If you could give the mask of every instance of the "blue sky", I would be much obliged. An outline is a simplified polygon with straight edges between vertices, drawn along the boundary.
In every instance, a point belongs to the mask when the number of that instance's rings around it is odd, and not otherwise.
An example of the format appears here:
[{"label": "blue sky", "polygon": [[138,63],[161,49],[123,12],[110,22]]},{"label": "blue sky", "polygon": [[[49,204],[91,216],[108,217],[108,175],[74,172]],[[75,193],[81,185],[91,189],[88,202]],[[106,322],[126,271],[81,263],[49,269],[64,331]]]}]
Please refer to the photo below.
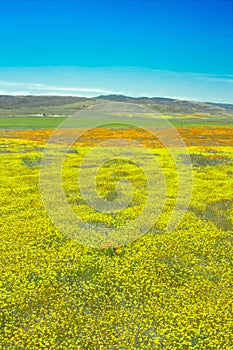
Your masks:
[{"label": "blue sky", "polygon": [[201,100],[233,102],[233,0],[189,1],[163,0],[165,1],[139,0],[78,0],[74,1],[54,0],[10,0],[6,2],[0,1],[0,40],[1,44],[0,67],[0,93],[65,94],[94,96],[103,93],[121,93],[134,95],[163,96]]}]

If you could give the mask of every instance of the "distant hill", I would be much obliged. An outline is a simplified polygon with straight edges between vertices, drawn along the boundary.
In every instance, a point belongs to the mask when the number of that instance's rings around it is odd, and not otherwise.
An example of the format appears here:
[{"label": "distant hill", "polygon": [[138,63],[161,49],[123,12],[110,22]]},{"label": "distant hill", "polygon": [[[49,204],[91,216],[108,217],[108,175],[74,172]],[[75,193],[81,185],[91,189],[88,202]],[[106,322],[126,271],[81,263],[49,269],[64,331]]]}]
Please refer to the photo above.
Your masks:
[{"label": "distant hill", "polygon": [[112,101],[124,102],[141,104],[146,105],[151,108],[155,111],[159,113],[166,113],[171,114],[169,113],[186,114],[205,113],[213,115],[221,115],[226,116],[233,115],[233,104],[226,104],[206,102],[201,102],[181,100],[168,98],[156,97],[151,98],[145,97],[134,98],[122,95],[110,95],[106,96],[99,96],[96,98]]},{"label": "distant hill", "polygon": [[98,103],[107,103],[111,101],[115,101],[140,104],[147,106],[152,109],[155,113],[166,114],[177,114],[181,115],[190,114],[194,115],[199,114],[228,117],[233,115],[233,104],[216,103],[206,102],[205,103],[167,98],[159,97],[147,98],[149,97],[140,97],[136,98],[122,95],[103,95],[93,98],[66,96],[16,96],[0,95],[0,116],[5,116],[30,115],[43,115],[47,110],[50,116],[57,115],[68,115],[91,105]]},{"label": "distant hill", "polygon": [[207,104],[215,105],[226,109],[233,110],[233,104],[229,104],[217,103],[211,103],[207,102]]},{"label": "distant hill", "polygon": [[0,95],[0,108],[19,108],[30,107],[28,108],[35,107],[40,107],[57,106],[79,102],[85,101],[86,99],[87,98],[83,98],[68,96],[69,97],[59,96],[16,96],[4,95]]}]

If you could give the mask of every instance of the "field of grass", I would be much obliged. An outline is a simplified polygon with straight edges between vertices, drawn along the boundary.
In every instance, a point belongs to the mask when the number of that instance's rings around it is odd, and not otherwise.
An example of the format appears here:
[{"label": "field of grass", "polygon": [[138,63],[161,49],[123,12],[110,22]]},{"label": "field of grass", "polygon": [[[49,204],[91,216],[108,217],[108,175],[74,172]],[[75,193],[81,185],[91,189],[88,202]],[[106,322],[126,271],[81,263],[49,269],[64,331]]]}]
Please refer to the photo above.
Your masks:
[{"label": "field of grass", "polygon": [[[45,210],[40,191],[40,167],[43,157],[46,143],[60,119],[15,119],[14,124],[8,124],[10,119],[1,119],[0,146],[0,198],[1,203],[0,220],[0,271],[1,275],[0,294],[0,339],[1,349],[33,350],[96,349],[149,349],[180,350],[232,349],[232,322],[233,224],[233,151],[232,138],[233,126],[183,127],[178,129],[188,148],[193,166],[193,192],[190,204],[183,219],[173,232],[166,232],[166,227],[176,202],[178,186],[177,169],[167,149],[157,140],[152,140],[146,133],[133,129],[124,129],[120,123],[117,130],[104,128],[88,132],[66,152],[62,175],[63,186],[68,204],[86,227],[92,226],[93,234],[87,245],[63,233],[54,225]],[[123,245],[116,236],[111,237],[111,230],[131,223],[143,210],[148,195],[146,178],[140,169],[152,170],[146,155],[140,158],[140,166],[120,160],[107,162],[100,168],[97,178],[97,188],[101,197],[111,201],[115,199],[117,182],[123,178],[132,182],[134,190],[132,199],[127,207],[117,212],[103,213],[90,207],[82,196],[77,180],[79,172],[83,170],[87,180],[94,171],[99,159],[93,157],[86,167],[81,163],[88,151],[96,146],[98,142],[114,138],[134,139],[143,143],[160,164],[166,181],[167,189],[165,204],[162,213],[146,234],[135,232],[125,232],[131,239]],[[50,156],[63,151],[61,145],[56,145]],[[89,180],[84,185],[84,192],[90,195]],[[137,144],[130,151],[131,156],[138,155]],[[53,174],[48,172],[48,189]],[[108,236],[102,237],[103,228],[108,232]],[[92,238],[100,243],[91,245]],[[61,215],[61,221],[66,218],[64,211]],[[101,155],[107,152],[103,147]],[[107,149],[114,149],[114,144]]]},{"label": "field of grass", "polygon": [[56,128],[66,119],[61,117],[55,118],[32,117],[16,117],[18,118],[10,117],[1,117],[0,120],[0,130],[3,129],[33,129]]},{"label": "field of grass", "polygon": [[[48,117],[19,117],[0,117],[0,131],[6,129],[42,129],[55,128],[65,121],[68,116]],[[233,118],[226,118],[215,116],[200,118],[190,115],[186,116],[180,115],[169,115],[165,116],[161,116],[166,120],[176,127],[180,127],[185,126],[189,127],[194,126],[229,125],[233,125]],[[112,119],[111,117],[107,118],[99,118],[96,122],[97,125],[106,124],[110,124],[109,127],[117,126],[123,128],[128,126],[124,124],[128,124],[132,123],[132,120],[130,116],[122,117],[117,118],[115,117]],[[137,125],[143,127],[153,127],[158,125],[158,120],[162,118],[156,114],[148,118],[141,118],[137,120],[133,120],[133,125]],[[93,122],[94,118],[87,119],[89,118],[79,117],[77,120],[77,127],[87,127]]]}]

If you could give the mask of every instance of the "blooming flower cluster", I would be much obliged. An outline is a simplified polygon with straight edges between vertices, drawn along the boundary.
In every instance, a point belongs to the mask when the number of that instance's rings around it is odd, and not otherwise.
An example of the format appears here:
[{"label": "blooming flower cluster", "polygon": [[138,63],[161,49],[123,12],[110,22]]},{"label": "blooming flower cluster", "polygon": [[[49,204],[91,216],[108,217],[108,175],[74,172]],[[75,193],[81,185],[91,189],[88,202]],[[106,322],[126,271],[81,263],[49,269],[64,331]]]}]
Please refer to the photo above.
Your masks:
[{"label": "blooming flower cluster", "polygon": [[[124,246],[113,246],[109,238],[98,248],[84,246],[61,233],[50,220],[45,211],[39,189],[39,165],[43,150],[43,142],[36,131],[31,131],[32,137],[5,137],[0,139],[0,199],[1,203],[0,216],[0,339],[1,349],[24,350],[130,349],[162,349],[166,350],[179,349],[232,349],[233,311],[232,307],[233,239],[232,221],[233,217],[233,198],[231,189],[233,185],[233,148],[223,142],[219,145],[190,145],[189,151],[195,161],[193,165],[194,177],[193,197],[186,215],[174,232],[166,233],[166,226],[176,199],[177,191],[176,169],[166,150],[162,148],[153,149],[163,167],[167,183],[167,196],[163,213],[148,233]],[[76,145],[66,158],[63,177],[65,194],[70,205],[81,219],[96,226],[117,227],[133,220],[142,210],[147,194],[146,180],[139,169],[133,164],[109,164],[101,168],[97,180],[100,193],[103,197],[114,196],[114,186],[123,173],[132,181],[135,189],[132,201],[120,214],[99,213],[88,206],[82,198],[77,184],[74,180],[87,146],[80,147]],[[118,172],[111,178],[111,166]],[[111,179],[106,185],[106,178]]]}]

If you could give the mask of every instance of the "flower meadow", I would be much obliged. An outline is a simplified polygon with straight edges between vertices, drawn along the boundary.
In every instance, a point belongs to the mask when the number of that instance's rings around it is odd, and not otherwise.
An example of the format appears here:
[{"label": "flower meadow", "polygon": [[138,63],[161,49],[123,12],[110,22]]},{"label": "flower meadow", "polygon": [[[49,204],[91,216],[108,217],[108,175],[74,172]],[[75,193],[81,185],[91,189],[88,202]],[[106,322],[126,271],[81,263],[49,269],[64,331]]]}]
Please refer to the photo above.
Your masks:
[{"label": "flower meadow", "polygon": [[127,138],[127,134],[141,139],[161,164],[167,185],[166,199],[162,213],[147,233],[124,245],[114,245],[110,238],[105,238],[98,248],[82,244],[59,231],[47,214],[41,196],[39,183],[40,167],[46,141],[52,130],[15,131],[1,132],[0,137],[0,198],[1,202],[0,217],[1,240],[0,245],[0,349],[29,350],[44,349],[48,350],[109,349],[121,350],[134,349],[161,349],[168,350],[177,349],[216,350],[233,348],[233,307],[232,302],[233,244],[233,166],[232,127],[187,127],[178,128],[188,147],[193,169],[193,193],[189,207],[182,220],[173,232],[166,232],[166,226],[175,203],[177,194],[177,184],[176,167],[168,152],[159,142],[155,143],[141,132],[134,130],[117,130],[97,129],[72,146],[65,159],[63,173],[63,187],[68,202],[76,214],[87,224],[92,224],[96,229],[122,227],[139,215],[143,208],[147,195],[146,179],[139,167],[127,162],[109,162],[102,166],[97,176],[97,186],[101,195],[109,200],[114,200],[116,182],[123,176],[131,181],[134,188],[133,198],[127,208],[118,213],[102,213],[90,208],[81,195],[76,179],[83,157],[99,138],[107,138],[114,133]]}]

